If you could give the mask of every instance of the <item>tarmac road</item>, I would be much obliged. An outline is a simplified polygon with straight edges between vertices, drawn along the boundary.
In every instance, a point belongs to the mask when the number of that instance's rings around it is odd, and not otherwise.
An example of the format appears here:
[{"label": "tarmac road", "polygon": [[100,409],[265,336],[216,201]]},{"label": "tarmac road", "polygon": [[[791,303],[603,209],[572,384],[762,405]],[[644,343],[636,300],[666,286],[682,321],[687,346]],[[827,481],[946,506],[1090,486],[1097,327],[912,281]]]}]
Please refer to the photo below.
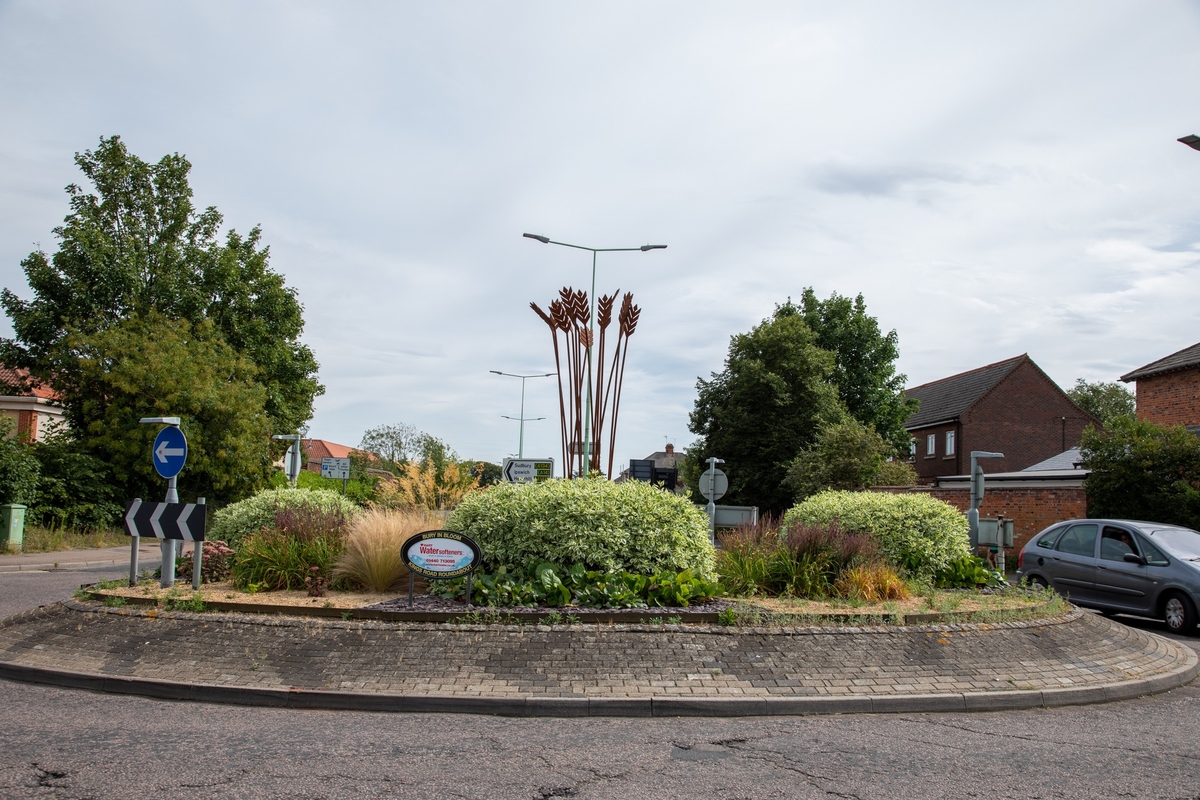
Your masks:
[{"label": "tarmac road", "polygon": [[[1095,797],[1200,798],[1200,687],[1194,684],[1160,696],[1107,705],[978,714],[875,715],[790,718],[695,719],[516,719],[459,715],[396,715],[355,712],[297,711],[156,701],[0,681],[0,797],[25,798],[374,798],[656,798],[975,797],[1081,798]],[[0,574],[0,615],[56,600],[100,572]]]}]

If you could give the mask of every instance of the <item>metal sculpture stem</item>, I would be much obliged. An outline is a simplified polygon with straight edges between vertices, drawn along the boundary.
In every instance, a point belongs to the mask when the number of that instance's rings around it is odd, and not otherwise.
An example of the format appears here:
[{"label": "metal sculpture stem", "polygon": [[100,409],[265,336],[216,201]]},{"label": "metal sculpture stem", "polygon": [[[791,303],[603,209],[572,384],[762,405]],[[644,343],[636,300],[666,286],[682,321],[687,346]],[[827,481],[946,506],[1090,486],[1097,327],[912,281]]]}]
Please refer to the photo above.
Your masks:
[{"label": "metal sculpture stem", "polygon": [[616,426],[628,349],[628,339],[635,332],[640,309],[632,303],[632,293],[625,293],[618,318],[618,339],[610,357],[606,351],[607,330],[612,321],[612,310],[618,293],[598,298],[593,310],[588,293],[564,287],[545,313],[535,302],[529,305],[547,325],[552,335],[558,380],[564,473],[568,477],[579,477],[601,469],[601,452],[595,447],[603,440],[605,426],[609,424],[607,476],[611,479],[616,438]]}]

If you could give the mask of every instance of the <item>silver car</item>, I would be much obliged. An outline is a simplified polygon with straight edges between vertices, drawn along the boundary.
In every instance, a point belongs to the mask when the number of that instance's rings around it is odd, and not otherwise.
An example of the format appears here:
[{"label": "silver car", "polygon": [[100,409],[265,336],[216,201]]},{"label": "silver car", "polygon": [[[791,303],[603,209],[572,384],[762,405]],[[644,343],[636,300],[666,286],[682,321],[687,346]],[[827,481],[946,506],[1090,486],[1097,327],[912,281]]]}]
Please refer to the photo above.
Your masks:
[{"label": "silver car", "polygon": [[1037,586],[1050,586],[1079,606],[1094,608],[1110,614],[1125,613],[1164,620],[1171,632],[1194,632],[1197,622],[1197,606],[1200,601],[1200,532],[1174,525],[1129,520],[1081,519],[1054,524],[1030,540],[1019,554],[1017,578]]}]

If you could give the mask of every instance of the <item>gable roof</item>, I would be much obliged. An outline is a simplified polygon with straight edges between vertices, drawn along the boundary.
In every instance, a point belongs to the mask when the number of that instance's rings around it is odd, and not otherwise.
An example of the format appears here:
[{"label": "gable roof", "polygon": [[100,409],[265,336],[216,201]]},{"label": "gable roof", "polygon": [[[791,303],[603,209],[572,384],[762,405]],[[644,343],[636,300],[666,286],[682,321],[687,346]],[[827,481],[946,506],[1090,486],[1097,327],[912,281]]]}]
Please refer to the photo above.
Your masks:
[{"label": "gable roof", "polygon": [[1121,382],[1130,382],[1142,378],[1189,367],[1200,365],[1200,342],[1191,346],[1146,365],[1120,377]]},{"label": "gable roof", "polygon": [[[8,367],[0,365],[0,394],[8,394],[18,396],[31,396],[56,401],[61,400],[61,395],[46,385],[35,379],[30,379],[28,370]],[[30,391],[26,392],[19,389],[22,383],[28,380],[30,384]]]},{"label": "gable roof", "polygon": [[303,445],[309,459],[318,461],[324,457],[347,458],[357,449],[322,439],[304,439]]},{"label": "gable roof", "polygon": [[1016,357],[905,390],[906,396],[920,401],[920,408],[904,423],[907,430],[955,419],[991,390],[1020,364],[1029,360],[1027,353]]}]

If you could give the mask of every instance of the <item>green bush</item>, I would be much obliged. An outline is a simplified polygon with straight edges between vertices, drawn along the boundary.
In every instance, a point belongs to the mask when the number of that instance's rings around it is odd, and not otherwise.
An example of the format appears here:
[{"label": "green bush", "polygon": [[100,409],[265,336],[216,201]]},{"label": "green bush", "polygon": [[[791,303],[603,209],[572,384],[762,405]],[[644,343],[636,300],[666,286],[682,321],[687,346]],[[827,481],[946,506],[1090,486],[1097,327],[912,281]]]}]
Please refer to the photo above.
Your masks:
[{"label": "green bush", "polygon": [[894,566],[911,576],[928,579],[957,560],[970,556],[967,519],[954,507],[923,494],[896,494],[869,492],[828,491],[812,497],[789,510],[784,517],[784,530],[794,523],[825,524],[836,522],[845,530],[868,534],[877,540],[881,556]]},{"label": "green bush", "polygon": [[323,512],[340,513],[348,522],[357,512],[356,505],[334,491],[283,488],[267,490],[247,499],[228,506],[215,513],[207,529],[206,538],[224,540],[236,551],[249,536],[275,525],[276,515],[281,512]]},{"label": "green bush", "polygon": [[342,551],[342,542],[334,536],[319,536],[310,540],[300,539],[273,531],[267,531],[247,538],[238,549],[231,572],[231,579],[234,585],[244,590],[254,584],[261,590],[301,590],[307,587],[306,581],[313,567],[317,567],[319,576],[328,580],[333,564]]},{"label": "green bush", "polygon": [[510,569],[541,561],[563,564],[582,564],[586,570],[654,575],[661,572],[691,570],[698,578],[714,579],[714,551],[708,539],[707,517],[688,500],[640,481],[614,483],[599,478],[528,484],[497,484],[467,495],[451,515],[446,527],[470,535],[481,547],[484,568],[493,571],[502,566]]},{"label": "green bush", "polygon": [[769,516],[756,525],[744,525],[723,534],[717,564],[721,585],[728,594],[735,596],[767,595],[817,599],[836,594],[835,587],[847,570],[876,562],[878,548],[875,540],[865,534],[844,532],[837,524],[811,524],[793,522],[786,536],[782,536]]}]

